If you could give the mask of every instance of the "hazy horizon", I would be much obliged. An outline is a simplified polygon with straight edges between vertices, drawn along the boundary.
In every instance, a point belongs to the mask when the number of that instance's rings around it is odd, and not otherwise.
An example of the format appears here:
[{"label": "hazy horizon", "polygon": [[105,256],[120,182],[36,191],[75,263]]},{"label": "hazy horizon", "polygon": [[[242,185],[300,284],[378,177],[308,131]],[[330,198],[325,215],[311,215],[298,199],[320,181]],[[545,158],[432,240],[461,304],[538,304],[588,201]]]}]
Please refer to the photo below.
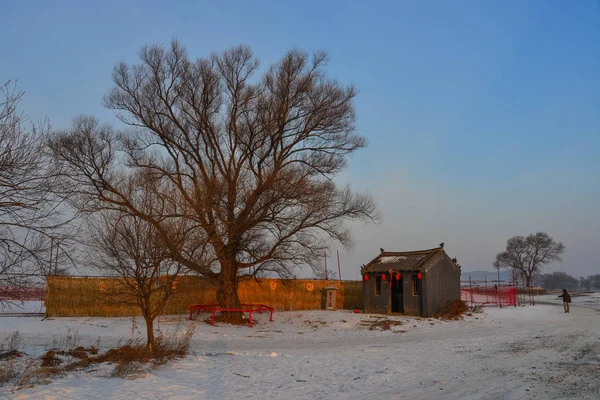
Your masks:
[{"label": "hazy horizon", "polygon": [[[121,61],[135,63],[141,45],[179,40],[194,59],[240,44],[249,44],[265,69],[291,48],[328,51],[330,60],[326,73],[343,83],[355,85],[359,92],[356,101],[357,131],[369,140],[369,147],[356,153],[339,182],[373,194],[385,219],[378,225],[353,224],[356,245],[350,254],[334,247],[327,261],[330,269],[337,270],[336,250],[340,250],[343,279],[359,279],[359,267],[376,256],[380,247],[393,252],[436,247],[442,241],[450,257],[458,257],[464,271],[493,270],[492,263],[510,237],[544,231],[567,246],[562,263],[549,266],[544,272],[563,271],[577,277],[600,273],[594,251],[600,234],[600,178],[600,2],[590,0],[577,2],[540,1],[388,2],[257,2],[248,7],[242,2],[223,4],[183,1],[172,4],[146,1],[82,3],[69,0],[57,3],[18,2],[3,4],[3,23],[0,29],[0,80],[17,79],[21,90],[27,91],[21,107],[33,119],[48,117],[55,129],[67,128],[72,118],[80,114],[92,114],[119,127],[112,113],[101,105],[103,97],[111,87],[112,66]],[[297,276],[311,275],[307,270]]]}]

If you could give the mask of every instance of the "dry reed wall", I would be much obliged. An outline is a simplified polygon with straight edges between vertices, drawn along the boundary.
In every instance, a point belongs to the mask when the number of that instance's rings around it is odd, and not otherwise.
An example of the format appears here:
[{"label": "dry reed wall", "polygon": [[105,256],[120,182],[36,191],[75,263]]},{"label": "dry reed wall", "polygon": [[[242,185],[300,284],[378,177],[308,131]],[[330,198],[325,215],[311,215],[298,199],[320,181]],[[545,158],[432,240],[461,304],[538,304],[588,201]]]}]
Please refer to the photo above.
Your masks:
[{"label": "dry reed wall", "polygon": [[[262,279],[258,281],[244,281],[239,283],[238,293],[242,303],[259,303],[271,306],[280,311],[287,310],[312,310],[323,309],[325,304],[324,288],[333,286],[337,288],[336,297],[336,308],[347,309],[358,309],[362,307],[362,282],[356,281]],[[139,307],[115,301],[111,292],[121,287],[119,278],[83,278],[56,276],[50,276],[48,280],[45,300],[47,316],[94,317],[120,317],[140,315]],[[177,292],[166,304],[163,314],[186,314],[190,305],[199,304],[216,304],[216,289],[201,279],[194,277],[186,277],[177,282]]]}]

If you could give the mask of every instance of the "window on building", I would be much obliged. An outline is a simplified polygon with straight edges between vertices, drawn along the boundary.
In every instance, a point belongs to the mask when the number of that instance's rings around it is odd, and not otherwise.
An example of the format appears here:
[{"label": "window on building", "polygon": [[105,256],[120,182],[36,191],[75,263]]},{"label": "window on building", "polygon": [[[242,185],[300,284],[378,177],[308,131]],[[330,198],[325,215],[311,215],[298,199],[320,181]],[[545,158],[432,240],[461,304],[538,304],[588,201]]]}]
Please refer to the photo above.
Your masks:
[{"label": "window on building", "polygon": [[380,294],[381,296],[381,276],[377,276],[375,280],[375,295],[379,296]]},{"label": "window on building", "polygon": [[416,275],[413,275],[412,278],[412,295],[415,296],[419,296],[421,293],[421,285],[422,281],[418,279]]}]

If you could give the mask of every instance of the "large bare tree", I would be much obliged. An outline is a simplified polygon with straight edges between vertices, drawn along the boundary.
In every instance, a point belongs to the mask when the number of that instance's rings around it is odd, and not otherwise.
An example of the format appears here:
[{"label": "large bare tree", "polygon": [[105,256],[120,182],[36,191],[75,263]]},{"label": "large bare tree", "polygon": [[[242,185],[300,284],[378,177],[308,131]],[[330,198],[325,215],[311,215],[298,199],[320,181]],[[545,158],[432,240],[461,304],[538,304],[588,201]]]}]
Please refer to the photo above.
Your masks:
[{"label": "large bare tree", "polygon": [[[182,46],[173,41],[169,48],[158,46],[145,47],[140,51],[141,65],[118,64],[113,71],[114,86],[104,101],[131,130],[118,133],[90,118],[79,118],[71,130],[58,135],[53,146],[57,159],[68,168],[70,179],[79,186],[81,205],[117,209],[145,220],[155,228],[169,247],[175,260],[204,276],[216,285],[218,302],[224,307],[239,308],[238,281],[270,272],[289,277],[295,265],[307,265],[319,271],[321,256],[333,240],[349,247],[353,244],[346,220],[372,221],[379,217],[370,195],[354,193],[349,187],[338,187],[333,180],[346,166],[348,156],[366,145],[366,140],[355,132],[354,88],[342,85],[325,74],[326,55],[318,52],[311,57],[294,49],[258,77],[259,63],[249,48],[241,46],[206,58],[191,60]],[[127,192],[121,176],[131,171],[141,171],[159,180],[165,193],[176,192],[183,204],[184,214],[169,216],[189,220],[196,238],[202,237],[209,246],[210,257],[194,258],[172,245],[162,215],[142,210]]]},{"label": "large bare tree", "polygon": [[545,232],[539,232],[526,237],[520,236],[511,237],[507,242],[507,246],[504,252],[497,254],[496,259],[494,264],[495,268],[512,268],[525,278],[527,288],[531,286],[533,274],[540,272],[543,266],[556,261],[562,261],[561,256],[565,251],[565,247],[561,242],[557,242]]},{"label": "large bare tree", "polygon": [[29,275],[47,273],[50,265],[49,252],[49,243],[52,238],[60,240],[65,244],[64,232],[60,233],[58,229],[62,224],[61,203],[55,189],[58,175],[51,168],[50,159],[45,149],[49,125],[47,121],[36,124],[31,123],[25,114],[19,110],[19,103],[24,93],[18,90],[15,81],[9,81],[0,86],[0,298],[3,291],[14,292],[27,286],[31,283]]}]

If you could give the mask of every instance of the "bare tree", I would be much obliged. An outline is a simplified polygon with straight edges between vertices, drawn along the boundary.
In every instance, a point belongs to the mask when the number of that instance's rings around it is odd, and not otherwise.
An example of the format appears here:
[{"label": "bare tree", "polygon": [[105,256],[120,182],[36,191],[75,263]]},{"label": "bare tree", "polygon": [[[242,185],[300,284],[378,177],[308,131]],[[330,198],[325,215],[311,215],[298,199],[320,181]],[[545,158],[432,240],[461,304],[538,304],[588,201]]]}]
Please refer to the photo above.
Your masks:
[{"label": "bare tree", "polygon": [[[308,265],[318,272],[322,255],[333,240],[349,248],[352,244],[350,232],[344,222],[351,220],[374,221],[380,216],[370,195],[353,193],[349,187],[339,188],[332,179],[345,168],[348,155],[366,145],[366,140],[354,132],[355,111],[352,103],[357,91],[326,77],[324,70],[327,58],[324,53],[315,53],[312,58],[300,51],[290,51],[258,79],[253,78],[260,64],[248,47],[241,46],[194,61],[189,59],[183,47],[174,41],[168,49],[158,46],[144,47],[140,54],[142,64],[131,66],[121,63],[114,68],[113,77],[115,86],[105,98],[106,106],[117,111],[119,118],[134,131],[119,134],[89,118],[78,119],[71,130],[58,135],[53,146],[57,159],[69,169],[69,178],[80,187],[82,204],[113,208],[143,219],[155,227],[172,252],[175,260],[204,276],[216,286],[219,305],[229,308],[239,308],[238,281],[271,272],[288,278],[296,265]],[[208,243],[210,257],[199,260],[188,256],[172,245],[161,215],[141,210],[129,196],[121,183],[123,161],[129,170],[142,171],[160,180],[164,189],[177,192],[185,206],[186,214],[172,217],[188,219],[193,230]]]},{"label": "bare tree", "polygon": [[512,268],[525,278],[527,288],[531,286],[533,274],[540,272],[543,266],[556,261],[562,261],[560,256],[565,252],[565,247],[561,242],[557,242],[546,233],[541,232],[524,237],[518,236],[510,238],[507,242],[506,251],[497,254],[494,266],[497,268]]},{"label": "bare tree", "polygon": [[47,121],[37,124],[31,124],[23,113],[19,111],[19,103],[24,93],[17,89],[15,82],[9,81],[0,86],[0,287],[0,292],[22,289],[31,283],[29,275],[48,272],[50,262],[48,254],[50,238],[61,238],[64,234],[57,229],[64,224],[60,207],[61,203],[54,190],[57,176],[51,168],[50,159],[45,149],[49,125]]},{"label": "bare tree", "polygon": [[105,292],[104,298],[111,302],[131,305],[139,307],[146,324],[147,340],[147,346],[155,350],[154,327],[154,321],[162,312],[169,299],[183,288],[181,280],[185,273],[180,264],[170,259],[170,252],[164,245],[156,230],[148,223],[138,218],[111,211],[102,211],[94,215],[95,222],[92,229],[92,246],[96,249],[99,256],[96,263],[102,272],[121,278],[116,285]]}]

